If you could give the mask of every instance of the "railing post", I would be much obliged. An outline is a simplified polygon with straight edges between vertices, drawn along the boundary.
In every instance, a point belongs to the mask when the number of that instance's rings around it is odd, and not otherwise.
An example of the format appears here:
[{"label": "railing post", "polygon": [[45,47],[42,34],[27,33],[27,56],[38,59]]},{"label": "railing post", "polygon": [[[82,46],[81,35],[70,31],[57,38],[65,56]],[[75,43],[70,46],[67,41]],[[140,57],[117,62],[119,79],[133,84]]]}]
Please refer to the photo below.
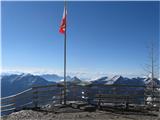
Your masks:
[{"label": "railing post", "polygon": [[145,96],[147,96],[146,91],[146,87],[144,87],[144,105],[147,105],[147,100],[146,102],[147,97]]},{"label": "railing post", "polygon": [[13,105],[15,109],[14,108],[15,113],[17,111],[16,100],[16,96],[15,96],[11,99],[13,99],[13,104],[15,105]]},{"label": "railing post", "polygon": [[89,87],[87,86],[85,86],[86,90],[87,102],[89,104],[90,104],[90,100]]},{"label": "railing post", "polygon": [[37,88],[32,87],[33,93],[32,91],[33,95],[33,102],[34,108],[37,108],[38,106],[38,92]]},{"label": "railing post", "polygon": [[126,96],[126,98],[125,102],[126,100],[125,105],[125,109],[128,110],[129,108],[129,96]]},{"label": "railing post", "polygon": [[99,94],[98,107],[99,110],[101,107],[101,96],[102,98],[101,94]]},{"label": "railing post", "polygon": [[72,92],[73,90],[72,94],[73,92],[74,101],[77,101],[76,92],[76,87],[78,86],[74,85],[73,85],[72,89],[73,88]]},{"label": "railing post", "polygon": [[63,97],[62,99],[63,94],[63,90],[60,86],[60,104],[62,104],[62,101]]}]

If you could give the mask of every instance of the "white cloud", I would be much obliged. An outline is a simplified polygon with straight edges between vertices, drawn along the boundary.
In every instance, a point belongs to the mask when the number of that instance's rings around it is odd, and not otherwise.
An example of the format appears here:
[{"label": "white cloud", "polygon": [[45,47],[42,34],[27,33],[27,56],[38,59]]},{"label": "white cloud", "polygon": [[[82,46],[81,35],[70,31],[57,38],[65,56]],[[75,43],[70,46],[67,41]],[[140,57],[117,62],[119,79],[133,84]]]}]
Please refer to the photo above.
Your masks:
[{"label": "white cloud", "polygon": [[[75,70],[69,71],[68,69],[67,76],[71,76],[72,77],[76,76],[84,80],[94,80],[98,78],[106,76],[111,77],[115,76],[116,75],[121,75],[125,77],[136,77],[139,75],[135,75],[131,73],[124,74],[120,73],[122,74],[114,72],[90,72],[89,70],[85,69],[78,69],[80,70]],[[1,72],[2,74],[2,72],[5,73],[18,73],[16,74],[25,73],[29,73],[37,75],[42,74],[56,74],[62,76],[63,76],[63,70],[60,70],[48,68],[32,68],[18,67],[16,68],[3,68]],[[139,77],[141,77],[140,75]]]}]

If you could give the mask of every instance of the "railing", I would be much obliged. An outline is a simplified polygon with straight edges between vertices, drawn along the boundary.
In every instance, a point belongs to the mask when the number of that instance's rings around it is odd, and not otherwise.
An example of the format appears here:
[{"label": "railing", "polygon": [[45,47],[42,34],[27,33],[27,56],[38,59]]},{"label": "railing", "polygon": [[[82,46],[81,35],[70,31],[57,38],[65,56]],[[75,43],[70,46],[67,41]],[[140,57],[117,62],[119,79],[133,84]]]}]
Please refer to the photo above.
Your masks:
[{"label": "railing", "polygon": [[54,84],[54,85],[36,86],[32,86],[32,88],[30,88],[24,91],[17,94],[1,98],[1,116],[9,114],[15,111],[18,111],[25,108],[35,108],[40,107],[44,105],[49,103],[50,102],[56,101],[60,101],[60,103],[62,98],[58,97],[63,95],[61,94],[60,94],[62,90],[62,87]]},{"label": "railing", "polygon": [[40,86],[36,86],[32,87],[33,99],[34,108],[35,107],[40,107],[47,104],[51,103],[52,104],[58,103],[62,103],[63,96],[62,92],[63,88],[64,87],[57,84],[55,85]]},{"label": "railing", "polygon": [[[144,107],[144,109],[148,107],[149,108],[151,108],[151,106],[158,109],[160,108],[160,91],[157,91],[157,93],[153,95],[149,94],[146,93],[146,88],[148,88],[144,85],[134,85],[116,84],[103,85],[101,84],[90,84],[92,85],[84,86],[77,86],[73,85],[68,87],[69,91],[68,96],[68,100],[80,101],[84,101],[88,103],[89,104],[95,105],[99,107],[106,105],[109,105],[110,103],[115,106],[119,105],[117,104],[125,106],[125,108],[128,108],[130,106],[135,107],[140,106]],[[152,88],[156,89],[160,88],[160,86],[157,86]],[[151,100],[147,99],[150,97],[154,98]]]},{"label": "railing", "polygon": [[[29,89],[28,89],[24,91],[17,94],[1,98],[1,115],[3,115],[11,113],[14,111],[15,111],[31,104],[32,104],[32,103],[31,99],[30,101],[26,101],[26,97],[28,99],[27,97],[31,95],[29,95],[32,90],[32,88],[31,88]],[[20,103],[17,103],[17,101],[20,101]]]},{"label": "railing", "polygon": [[[151,101],[146,98],[150,97],[151,96],[145,93],[146,86],[130,85],[103,85],[98,84],[94,85],[89,85],[85,86],[75,85],[68,85],[67,88],[67,101],[81,101],[85,102],[89,104],[98,105],[96,106],[101,107],[106,104],[111,103],[116,104],[114,105],[120,104],[124,104],[127,108],[129,104],[140,105],[147,105],[148,101],[149,102],[158,106],[156,107],[160,107],[160,95],[159,93],[153,96],[157,99]],[[64,96],[63,93],[63,85],[53,84],[54,85],[36,86],[31,86],[33,87],[17,94],[1,98],[1,115],[6,115],[19,110],[26,108],[40,108],[48,104],[50,105],[57,104],[57,103],[62,105]],[[160,86],[157,86],[156,89],[160,88]]]},{"label": "railing", "polygon": [[[160,88],[160,86],[154,86],[152,89],[156,90],[153,93],[153,94],[147,94],[146,90],[147,88],[147,86],[143,85],[125,85],[115,84],[113,85],[102,85],[98,91],[94,95],[94,99],[95,97],[97,101],[103,104],[108,103],[113,103],[117,104],[118,103],[124,104],[127,108],[129,104],[131,104],[137,106],[137,105],[141,106],[142,105],[147,106],[148,102],[153,102],[151,103],[159,108],[160,106],[160,91],[157,90]],[[146,98],[151,97],[156,99],[149,100]],[[104,90],[108,90],[107,92],[103,90],[105,89],[102,88],[107,88]],[[154,94],[154,96],[152,95]],[[111,89],[108,89],[109,88]]]}]

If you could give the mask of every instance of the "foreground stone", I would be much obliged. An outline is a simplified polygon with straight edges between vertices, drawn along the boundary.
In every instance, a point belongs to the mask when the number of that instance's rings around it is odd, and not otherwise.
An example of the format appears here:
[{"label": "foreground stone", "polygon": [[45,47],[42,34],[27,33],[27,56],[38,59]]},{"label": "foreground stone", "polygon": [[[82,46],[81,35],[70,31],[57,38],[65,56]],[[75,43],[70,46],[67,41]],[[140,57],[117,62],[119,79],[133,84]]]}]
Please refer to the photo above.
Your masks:
[{"label": "foreground stone", "polygon": [[[80,111],[72,109],[70,112],[71,108],[62,108],[67,110],[64,111],[66,112],[56,113],[52,111],[49,112],[45,111],[26,110],[22,110],[18,112],[16,112],[4,117],[2,117],[2,120],[160,120],[159,116],[151,115],[136,113],[122,113],[124,114],[102,111],[100,111],[98,110],[94,112],[88,112]],[[67,111],[68,109],[68,113]]]}]

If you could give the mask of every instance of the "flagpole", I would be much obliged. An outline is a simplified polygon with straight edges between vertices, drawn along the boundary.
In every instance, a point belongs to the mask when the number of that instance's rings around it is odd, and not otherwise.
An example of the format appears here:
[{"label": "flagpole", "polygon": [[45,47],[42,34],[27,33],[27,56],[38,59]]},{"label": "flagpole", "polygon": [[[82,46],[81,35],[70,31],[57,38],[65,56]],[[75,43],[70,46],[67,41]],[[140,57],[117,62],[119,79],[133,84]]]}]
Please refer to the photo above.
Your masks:
[{"label": "flagpole", "polygon": [[[66,86],[66,46],[67,46],[67,41],[66,41],[66,30],[68,30],[66,29],[67,28],[67,23],[66,23],[66,20],[67,18],[65,20],[66,25],[65,25],[65,33],[64,33],[64,105],[66,105],[66,96],[68,96],[66,95],[66,88],[68,87]],[[64,1],[64,7],[65,7],[65,15],[66,15],[66,0]],[[66,16],[67,17],[67,16]]]}]

